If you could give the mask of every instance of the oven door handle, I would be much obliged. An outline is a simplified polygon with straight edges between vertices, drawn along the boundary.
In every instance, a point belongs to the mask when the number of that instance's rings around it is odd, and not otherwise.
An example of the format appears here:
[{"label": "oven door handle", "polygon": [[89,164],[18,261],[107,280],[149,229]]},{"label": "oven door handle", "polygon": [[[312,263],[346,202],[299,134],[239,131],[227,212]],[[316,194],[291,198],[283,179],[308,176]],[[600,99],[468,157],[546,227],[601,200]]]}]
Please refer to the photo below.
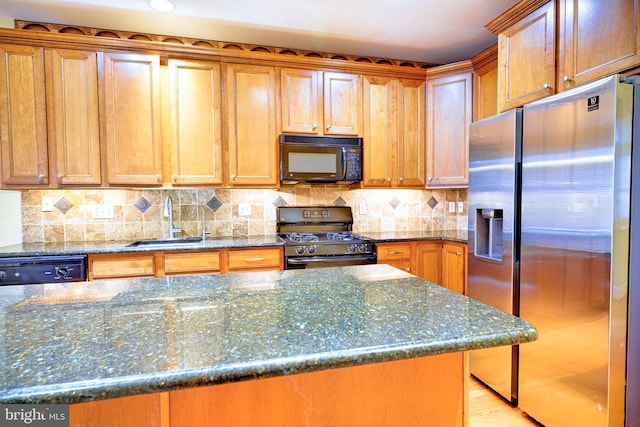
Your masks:
[{"label": "oven door handle", "polygon": [[322,257],[318,256],[308,257],[296,257],[294,258],[290,257],[286,259],[286,262],[293,265],[294,264],[323,263],[321,262],[330,263],[334,263],[343,261],[352,262],[356,262],[365,261],[371,263],[376,263],[377,259],[376,255],[363,255],[359,256],[338,256]]}]

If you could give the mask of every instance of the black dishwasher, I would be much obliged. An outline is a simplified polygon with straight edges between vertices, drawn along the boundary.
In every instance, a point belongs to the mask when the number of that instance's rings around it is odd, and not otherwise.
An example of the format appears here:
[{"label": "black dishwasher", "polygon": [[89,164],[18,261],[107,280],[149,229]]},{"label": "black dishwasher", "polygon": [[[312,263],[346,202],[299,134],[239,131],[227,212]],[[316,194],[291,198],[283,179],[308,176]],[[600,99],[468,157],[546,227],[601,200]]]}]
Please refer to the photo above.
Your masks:
[{"label": "black dishwasher", "polygon": [[87,259],[86,255],[71,255],[67,256],[59,255],[53,256],[0,257],[0,285],[15,285],[49,283],[83,281],[87,280],[86,267],[87,263]]}]

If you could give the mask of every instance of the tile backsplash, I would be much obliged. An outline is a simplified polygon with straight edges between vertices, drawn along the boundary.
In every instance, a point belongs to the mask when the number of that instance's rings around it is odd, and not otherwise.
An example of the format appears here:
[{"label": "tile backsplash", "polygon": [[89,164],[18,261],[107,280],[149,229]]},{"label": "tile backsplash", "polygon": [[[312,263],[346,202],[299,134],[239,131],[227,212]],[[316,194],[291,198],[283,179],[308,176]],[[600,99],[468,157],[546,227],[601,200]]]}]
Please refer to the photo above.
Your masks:
[{"label": "tile backsplash", "polygon": [[[231,236],[270,235],[276,232],[276,206],[311,206],[330,205],[351,206],[354,214],[354,231],[362,234],[386,231],[425,231],[443,229],[467,229],[467,189],[431,190],[351,189],[347,186],[315,185],[284,187],[280,189],[159,189],[112,190],[108,189],[90,190],[35,190],[22,192],[22,221],[24,242],[99,241],[144,239],[167,237],[168,219],[164,214],[166,197],[170,196],[173,202],[174,225],[183,229],[179,236],[199,236],[202,232],[202,223],[212,236]],[[50,211],[43,211],[43,196],[51,201]],[[449,202],[455,202],[456,212],[449,212]],[[458,202],[463,202],[463,213],[457,213]],[[100,218],[109,215],[112,208],[114,218]]]}]

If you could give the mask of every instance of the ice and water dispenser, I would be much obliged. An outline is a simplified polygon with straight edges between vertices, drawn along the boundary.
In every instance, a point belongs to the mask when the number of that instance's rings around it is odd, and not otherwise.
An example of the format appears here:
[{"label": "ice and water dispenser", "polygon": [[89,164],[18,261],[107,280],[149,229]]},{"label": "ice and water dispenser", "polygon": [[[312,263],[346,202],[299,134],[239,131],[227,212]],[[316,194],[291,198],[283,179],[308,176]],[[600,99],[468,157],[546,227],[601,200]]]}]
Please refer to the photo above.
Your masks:
[{"label": "ice and water dispenser", "polygon": [[502,261],[503,251],[503,209],[493,209],[483,208],[476,210],[476,218],[475,255],[481,257],[492,259],[498,261]]}]

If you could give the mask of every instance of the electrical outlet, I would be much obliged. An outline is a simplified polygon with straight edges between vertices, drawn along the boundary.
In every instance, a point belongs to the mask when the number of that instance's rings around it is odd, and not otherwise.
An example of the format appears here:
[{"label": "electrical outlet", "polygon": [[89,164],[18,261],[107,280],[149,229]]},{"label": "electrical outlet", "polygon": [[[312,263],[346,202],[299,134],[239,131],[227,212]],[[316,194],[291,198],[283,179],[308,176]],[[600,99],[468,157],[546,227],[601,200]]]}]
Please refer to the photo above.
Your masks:
[{"label": "electrical outlet", "polygon": [[464,211],[464,203],[462,202],[458,202],[458,213],[463,213]]},{"label": "electrical outlet", "polygon": [[41,207],[42,212],[49,212],[53,211],[53,198],[49,196],[43,196],[42,199],[42,209]]},{"label": "electrical outlet", "polygon": [[113,205],[97,205],[93,207],[93,218],[96,219],[113,219],[114,217],[114,212]]},{"label": "electrical outlet", "polygon": [[366,215],[367,213],[367,204],[365,203],[360,203],[359,206],[359,214],[362,215]]},{"label": "electrical outlet", "polygon": [[251,214],[251,205],[247,203],[240,203],[238,208],[239,212],[238,212],[240,216],[250,216]]},{"label": "electrical outlet", "polygon": [[449,202],[449,212],[451,213],[455,213],[456,211],[455,202]]}]

